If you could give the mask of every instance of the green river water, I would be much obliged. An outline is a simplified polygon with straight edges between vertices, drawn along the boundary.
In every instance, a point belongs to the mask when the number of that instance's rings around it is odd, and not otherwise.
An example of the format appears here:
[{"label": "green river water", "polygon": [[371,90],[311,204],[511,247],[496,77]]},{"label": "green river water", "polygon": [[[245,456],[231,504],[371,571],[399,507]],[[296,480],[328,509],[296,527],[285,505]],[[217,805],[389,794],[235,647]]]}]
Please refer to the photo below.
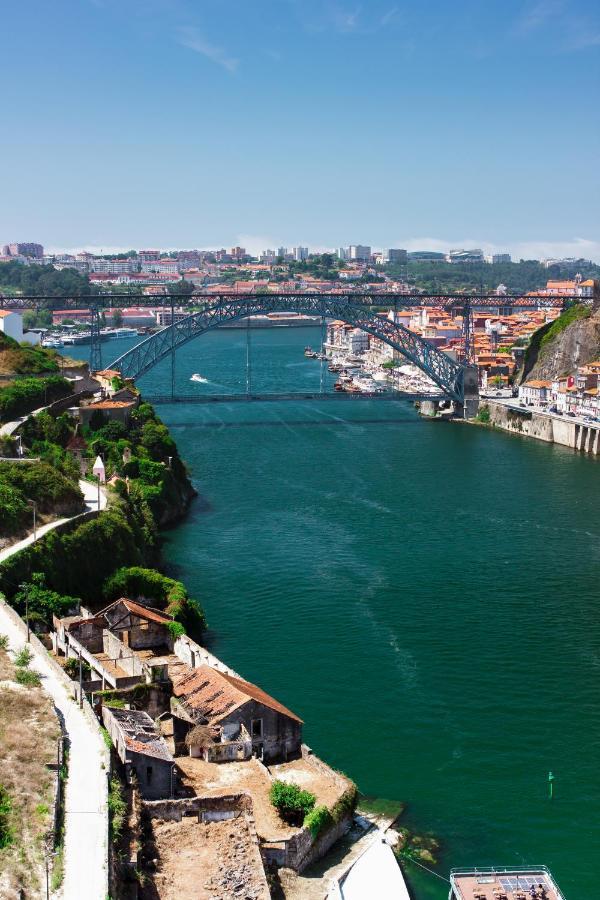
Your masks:
[{"label": "green river water", "polygon": [[[409,403],[376,400],[160,406],[158,412],[170,427],[200,495],[186,520],[165,535],[165,558],[170,568],[204,604],[210,627],[208,642],[213,651],[303,717],[305,741],[323,758],[352,777],[364,793],[408,802],[404,823],[420,832],[431,831],[441,840],[439,872],[445,876],[451,866],[543,863],[550,867],[569,900],[600,898],[600,835],[599,596],[600,574],[599,462],[560,447],[465,425],[421,420]],[[319,390],[320,364],[303,358],[304,344],[319,345],[319,329],[286,329],[251,332],[254,389]],[[246,333],[230,329],[192,342],[177,355],[177,389],[187,392],[241,390],[245,384]],[[411,866],[408,873],[416,900],[447,897],[447,885]],[[169,365],[161,364],[140,382],[148,395],[165,392]],[[104,346],[105,361],[127,346],[123,341]],[[554,800],[548,799],[548,770],[556,776]],[[208,381],[190,382],[195,372]]]}]

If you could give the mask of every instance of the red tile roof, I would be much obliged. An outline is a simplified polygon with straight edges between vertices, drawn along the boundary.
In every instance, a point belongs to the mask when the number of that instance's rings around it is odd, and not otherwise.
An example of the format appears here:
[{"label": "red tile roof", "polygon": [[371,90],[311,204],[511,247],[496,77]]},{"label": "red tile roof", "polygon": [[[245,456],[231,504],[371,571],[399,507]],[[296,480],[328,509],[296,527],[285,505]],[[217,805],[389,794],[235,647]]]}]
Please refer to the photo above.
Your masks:
[{"label": "red tile roof", "polygon": [[200,712],[203,717],[217,722],[250,700],[254,700],[283,715],[301,723],[301,719],[295,714],[257,686],[206,665],[202,665],[192,670],[187,669],[183,677],[173,682],[173,692],[185,705]]}]

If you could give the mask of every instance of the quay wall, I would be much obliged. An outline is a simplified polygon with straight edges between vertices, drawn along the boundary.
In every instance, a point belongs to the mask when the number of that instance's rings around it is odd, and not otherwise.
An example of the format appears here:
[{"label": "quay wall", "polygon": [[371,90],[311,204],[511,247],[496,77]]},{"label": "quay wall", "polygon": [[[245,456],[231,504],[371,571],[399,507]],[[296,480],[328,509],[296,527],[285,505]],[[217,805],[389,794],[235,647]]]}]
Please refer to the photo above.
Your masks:
[{"label": "quay wall", "polygon": [[493,401],[487,401],[490,415],[490,424],[506,431],[538,439],[546,442],[559,444],[576,450],[594,455],[600,455],[600,424],[584,424],[526,408],[518,409]]}]

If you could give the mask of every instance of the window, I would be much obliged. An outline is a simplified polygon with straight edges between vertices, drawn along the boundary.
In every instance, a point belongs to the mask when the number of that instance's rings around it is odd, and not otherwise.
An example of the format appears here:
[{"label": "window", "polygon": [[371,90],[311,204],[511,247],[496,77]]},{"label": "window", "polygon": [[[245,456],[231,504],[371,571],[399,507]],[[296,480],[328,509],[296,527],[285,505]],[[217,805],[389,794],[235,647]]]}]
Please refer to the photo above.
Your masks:
[{"label": "window", "polygon": [[252,738],[262,738],[263,734],[263,719],[252,719],[251,722],[251,732]]},{"label": "window", "polygon": [[146,769],[146,779],[148,783],[150,783],[152,779],[153,770],[152,766],[147,766]]}]

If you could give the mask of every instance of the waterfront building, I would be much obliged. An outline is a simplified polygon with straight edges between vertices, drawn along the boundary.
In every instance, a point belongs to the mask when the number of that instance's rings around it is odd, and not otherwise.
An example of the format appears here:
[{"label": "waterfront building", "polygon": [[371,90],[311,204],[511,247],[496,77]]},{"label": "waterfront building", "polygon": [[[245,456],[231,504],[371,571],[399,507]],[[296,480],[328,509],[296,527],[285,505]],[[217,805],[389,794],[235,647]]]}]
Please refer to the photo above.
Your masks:
[{"label": "waterfront building", "polygon": [[451,870],[449,900],[566,900],[550,872],[545,866],[533,866],[531,867],[499,868],[494,867]]},{"label": "waterfront building", "polygon": [[551,382],[546,380],[538,379],[533,379],[519,386],[519,400],[529,405],[538,406],[545,406],[549,400],[551,395]]}]

